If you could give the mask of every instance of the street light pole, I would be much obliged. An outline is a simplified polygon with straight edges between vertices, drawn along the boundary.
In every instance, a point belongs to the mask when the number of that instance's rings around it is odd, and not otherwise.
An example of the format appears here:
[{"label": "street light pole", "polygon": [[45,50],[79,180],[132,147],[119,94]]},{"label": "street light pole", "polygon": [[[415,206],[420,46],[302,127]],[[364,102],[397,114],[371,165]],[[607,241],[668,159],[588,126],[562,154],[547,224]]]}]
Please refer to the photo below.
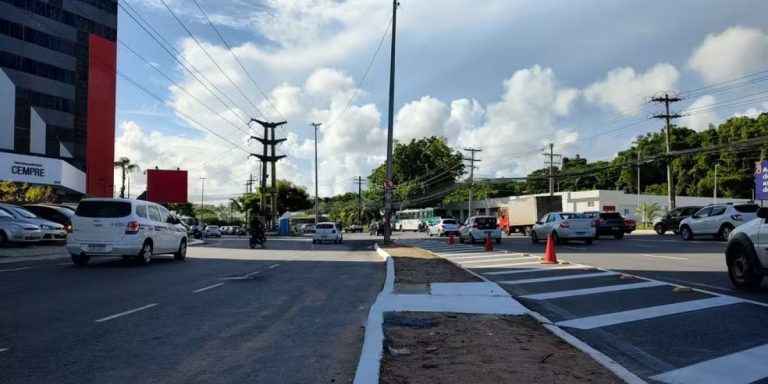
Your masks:
[{"label": "street light pole", "polygon": [[[398,0],[393,0],[391,49],[390,62],[390,73],[389,94],[388,117],[387,142],[386,165],[386,177],[387,183],[391,183],[393,176],[392,152],[393,150],[393,126],[394,104],[395,78],[396,28],[396,14],[399,4]],[[392,204],[392,190],[389,186],[384,190],[385,208],[385,220],[384,243],[391,243],[391,226]]]},{"label": "street light pole", "polygon": [[715,164],[714,171],[714,186],[713,191],[714,199],[713,203],[716,204],[717,202],[717,169],[719,165],[720,164]]},{"label": "street light pole", "polygon": [[318,154],[317,135],[318,127],[321,126],[321,123],[314,123],[310,124],[314,127],[314,136],[315,158],[314,164],[315,170],[315,227],[317,226],[319,219],[319,208],[318,185]]}]

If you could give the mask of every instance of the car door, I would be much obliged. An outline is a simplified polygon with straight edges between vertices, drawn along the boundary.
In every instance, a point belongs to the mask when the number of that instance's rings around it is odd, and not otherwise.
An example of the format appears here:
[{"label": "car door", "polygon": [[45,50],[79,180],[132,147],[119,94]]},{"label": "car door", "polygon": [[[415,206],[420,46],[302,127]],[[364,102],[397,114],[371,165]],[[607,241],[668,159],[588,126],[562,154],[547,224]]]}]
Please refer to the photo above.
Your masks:
[{"label": "car door", "polygon": [[177,223],[177,219],[165,208],[161,206],[160,208],[159,206],[161,217],[164,221],[168,227],[167,234],[168,247],[169,251],[175,251],[179,248],[183,234],[179,229],[179,225]]},{"label": "car door", "polygon": [[691,218],[689,226],[690,226],[691,230],[694,234],[706,233],[706,221],[713,207],[708,207],[700,210],[694,214]]},{"label": "car door", "polygon": [[460,234],[462,238],[468,238],[469,236],[469,231],[471,231],[474,219],[474,217],[469,217],[463,226],[461,227]]},{"label": "car door", "polygon": [[723,217],[727,209],[725,206],[713,206],[708,216],[704,221],[705,224],[703,233],[714,234],[718,232],[723,221],[724,217]]},{"label": "car door", "polygon": [[534,226],[532,230],[535,231],[536,234],[538,238],[545,238],[547,233],[546,230],[547,221],[550,215],[549,214],[545,214]]},{"label": "car door", "polygon": [[167,234],[168,230],[168,225],[164,222],[157,206],[150,204],[147,207],[150,223],[153,230],[152,235],[154,246],[154,252],[157,253],[168,252],[168,243],[169,243]]}]

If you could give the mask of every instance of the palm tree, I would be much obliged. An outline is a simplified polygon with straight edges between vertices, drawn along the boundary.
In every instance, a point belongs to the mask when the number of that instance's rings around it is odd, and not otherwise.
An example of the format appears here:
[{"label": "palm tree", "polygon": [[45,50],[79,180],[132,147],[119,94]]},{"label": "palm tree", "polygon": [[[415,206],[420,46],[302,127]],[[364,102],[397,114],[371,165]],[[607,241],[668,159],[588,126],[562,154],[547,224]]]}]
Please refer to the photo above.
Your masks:
[{"label": "palm tree", "polygon": [[125,193],[126,175],[140,170],[140,167],[136,164],[131,163],[130,159],[126,157],[121,157],[116,161],[114,163],[114,169],[121,169],[122,182],[121,187],[120,198],[125,198]]},{"label": "palm tree", "polygon": [[230,222],[234,222],[234,211],[241,211],[242,209],[241,203],[237,199],[233,198],[230,198],[229,201],[228,206],[230,209]]}]

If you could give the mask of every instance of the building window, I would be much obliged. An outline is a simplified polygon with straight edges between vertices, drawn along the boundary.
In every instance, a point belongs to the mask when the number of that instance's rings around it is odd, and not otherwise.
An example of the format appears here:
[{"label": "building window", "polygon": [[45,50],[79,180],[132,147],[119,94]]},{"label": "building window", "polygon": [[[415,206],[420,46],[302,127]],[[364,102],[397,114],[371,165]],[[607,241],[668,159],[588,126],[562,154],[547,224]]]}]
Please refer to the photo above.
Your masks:
[{"label": "building window", "polygon": [[594,201],[589,201],[587,204],[588,207],[594,207],[595,204]]}]

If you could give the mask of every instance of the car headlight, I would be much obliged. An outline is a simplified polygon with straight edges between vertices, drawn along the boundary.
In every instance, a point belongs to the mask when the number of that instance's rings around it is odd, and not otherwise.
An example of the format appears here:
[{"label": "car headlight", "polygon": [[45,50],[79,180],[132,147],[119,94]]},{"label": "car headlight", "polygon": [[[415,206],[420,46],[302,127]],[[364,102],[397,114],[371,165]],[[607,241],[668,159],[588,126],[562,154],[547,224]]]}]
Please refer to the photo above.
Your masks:
[{"label": "car headlight", "polygon": [[43,224],[40,225],[40,226],[42,230],[53,230],[54,228],[54,227],[49,225]]}]

